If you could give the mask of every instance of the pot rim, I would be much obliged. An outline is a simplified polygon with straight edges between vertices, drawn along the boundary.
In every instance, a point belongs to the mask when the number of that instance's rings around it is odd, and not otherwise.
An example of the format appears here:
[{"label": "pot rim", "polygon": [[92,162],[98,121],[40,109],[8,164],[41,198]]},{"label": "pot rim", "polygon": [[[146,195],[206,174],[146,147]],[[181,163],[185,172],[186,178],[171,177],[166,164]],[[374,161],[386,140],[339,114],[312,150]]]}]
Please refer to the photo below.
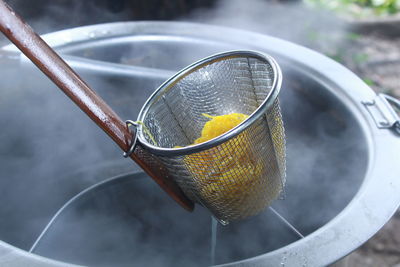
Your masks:
[{"label": "pot rim", "polygon": [[[220,266],[231,266],[247,264],[263,266],[267,263],[273,266],[280,265],[285,258],[284,266],[297,266],[301,263],[312,266],[320,266],[332,263],[351,252],[365,242],[379,230],[390,218],[399,207],[400,199],[400,167],[395,156],[400,154],[400,138],[388,129],[378,129],[374,121],[362,103],[374,101],[376,94],[363,81],[345,67],[329,58],[307,48],[279,39],[261,34],[224,27],[201,24],[181,22],[145,21],[147,22],[123,22],[93,25],[60,31],[44,35],[44,39],[52,46],[61,51],[65,47],[93,40],[88,33],[96,33],[97,39],[125,37],[131,35],[172,36],[176,38],[199,38],[227,44],[234,44],[250,50],[264,51],[281,61],[290,61],[291,65],[301,72],[325,85],[327,90],[342,100],[343,104],[353,113],[365,135],[368,157],[365,177],[357,193],[347,206],[330,221],[314,232],[303,238],[284,247],[262,255],[240,261],[228,263]],[[15,248],[15,253],[24,258],[30,263],[46,259]],[[9,251],[11,247],[0,240],[0,255],[5,248]],[[10,45],[2,48],[3,50],[17,52],[16,48]],[[52,264],[57,261],[49,260]],[[290,56],[286,55],[290,50]]]}]

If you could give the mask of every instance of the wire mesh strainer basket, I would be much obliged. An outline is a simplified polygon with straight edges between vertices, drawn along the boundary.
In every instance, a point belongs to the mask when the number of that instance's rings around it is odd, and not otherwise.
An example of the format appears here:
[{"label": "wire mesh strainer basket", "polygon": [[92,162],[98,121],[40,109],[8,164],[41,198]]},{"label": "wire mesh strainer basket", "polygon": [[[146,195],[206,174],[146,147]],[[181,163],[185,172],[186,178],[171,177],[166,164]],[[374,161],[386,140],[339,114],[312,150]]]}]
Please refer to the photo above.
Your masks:
[{"label": "wire mesh strainer basket", "polygon": [[[251,51],[231,51],[208,57],[189,66],[168,80],[146,101],[137,120],[143,122],[137,127],[138,146],[135,153],[146,150],[152,155],[146,161],[156,161],[167,169],[171,177],[191,200],[204,206],[222,223],[244,218],[256,214],[272,203],[279,195],[285,183],[285,145],[284,130],[277,96],[281,85],[281,71],[274,59],[267,55]],[[200,136],[203,127],[208,120],[203,114],[215,116],[240,112],[250,116],[234,128],[222,135],[203,143],[192,145],[194,140]]]}]

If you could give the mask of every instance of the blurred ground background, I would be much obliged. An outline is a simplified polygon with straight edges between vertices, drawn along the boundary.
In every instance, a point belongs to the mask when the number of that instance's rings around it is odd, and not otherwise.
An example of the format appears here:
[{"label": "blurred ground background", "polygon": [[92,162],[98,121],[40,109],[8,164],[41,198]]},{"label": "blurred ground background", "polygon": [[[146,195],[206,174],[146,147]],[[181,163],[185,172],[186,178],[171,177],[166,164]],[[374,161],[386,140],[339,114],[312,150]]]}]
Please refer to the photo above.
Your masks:
[{"label": "blurred ground background", "polygon": [[[387,25],[357,25],[354,32],[347,33],[348,35],[342,38],[349,39],[338,47],[326,47],[316,44],[314,49],[326,54],[345,65],[358,75],[376,91],[386,93],[394,96],[400,99],[400,21],[391,23]],[[357,267],[368,266],[380,266],[384,267],[388,266],[400,267],[400,211],[397,212],[390,221],[371,239],[360,248],[354,252],[344,260],[345,266],[353,266]]]},{"label": "blurred ground background", "polygon": [[[378,18],[374,18],[369,21],[364,23],[360,23],[344,20],[346,25],[346,31],[330,32],[328,34],[324,31],[314,30],[309,31],[310,37],[303,45],[307,46],[324,54],[341,63],[350,69],[360,77],[376,91],[388,94],[400,99],[400,19],[395,19],[387,21]],[[355,267],[371,266],[390,267],[400,267],[400,209],[392,218],[377,234],[361,247],[346,258],[341,262],[344,266]]]},{"label": "blurred ground background", "polygon": [[[170,1],[153,0],[149,1],[107,0],[90,1],[66,0],[51,1],[47,0],[28,1],[18,0],[9,0],[10,5],[14,7],[38,32],[44,33],[84,25],[125,20],[187,20],[229,26],[262,32],[295,42],[310,48],[326,55],[346,66],[359,76],[377,92],[383,92],[400,98],[400,22],[399,15],[395,14],[382,18],[373,16],[361,19],[355,19],[327,12],[321,9],[307,9],[301,1],[258,0],[248,1],[227,0],[213,1],[180,0]],[[360,248],[345,259],[343,263],[348,266],[395,266],[400,267],[400,210],[394,216],[378,234]],[[268,10],[273,5],[275,16],[266,16]],[[0,44],[6,43],[4,38],[0,36]],[[210,11],[214,8],[219,8],[219,11]],[[254,16],[251,12],[256,12],[259,16]],[[324,18],[324,23],[320,23],[320,18]],[[293,30],[285,32],[285,27]],[[297,18],[301,23],[292,21]],[[290,16],[285,16],[285,12],[289,12]],[[397,2],[400,10],[400,1]],[[283,13],[278,14],[277,10]]]},{"label": "blurred ground background", "polygon": [[366,266],[387,266],[400,267],[400,212],[397,212],[393,218],[371,239],[360,248],[351,254],[348,258],[344,259],[345,266],[353,266],[357,267]]}]

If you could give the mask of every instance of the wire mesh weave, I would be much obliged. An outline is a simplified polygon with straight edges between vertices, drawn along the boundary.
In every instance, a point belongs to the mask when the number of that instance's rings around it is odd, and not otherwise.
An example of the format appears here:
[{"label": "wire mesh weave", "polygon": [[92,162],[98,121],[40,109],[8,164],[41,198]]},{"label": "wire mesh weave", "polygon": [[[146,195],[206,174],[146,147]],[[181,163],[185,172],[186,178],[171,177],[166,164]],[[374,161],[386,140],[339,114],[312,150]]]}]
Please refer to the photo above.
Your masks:
[{"label": "wire mesh weave", "polygon": [[[149,148],[154,157],[166,167],[171,175],[188,197],[208,208],[217,219],[226,222],[244,218],[258,213],[279,196],[285,181],[285,145],[284,130],[278,100],[272,90],[279,90],[279,68],[270,57],[249,52],[230,52],[206,59],[189,67],[161,86],[145,105],[139,117],[152,136],[139,129],[138,136],[143,149]],[[228,133],[224,138],[214,139],[200,145],[190,146],[200,135],[203,127],[209,119],[201,114],[205,113],[214,116],[240,112],[251,116]],[[181,145],[184,149],[172,149]]]}]

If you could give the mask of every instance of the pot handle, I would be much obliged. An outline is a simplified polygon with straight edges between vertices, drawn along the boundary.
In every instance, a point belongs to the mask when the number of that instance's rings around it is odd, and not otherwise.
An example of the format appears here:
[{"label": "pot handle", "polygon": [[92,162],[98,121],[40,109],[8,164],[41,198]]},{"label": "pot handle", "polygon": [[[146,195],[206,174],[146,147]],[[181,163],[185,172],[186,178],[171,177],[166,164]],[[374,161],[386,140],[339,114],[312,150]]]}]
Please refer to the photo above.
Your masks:
[{"label": "pot handle", "polygon": [[[391,96],[386,94],[380,93],[379,95],[381,96],[388,101],[390,105],[393,106],[399,111],[400,111],[400,100]],[[397,114],[397,120],[393,123],[392,127],[394,131],[396,131],[399,135],[400,133],[400,118]],[[392,112],[396,113],[395,111]]]},{"label": "pot handle", "polygon": [[376,124],[377,128],[382,129],[390,129],[400,135],[400,118],[398,114],[394,108],[400,111],[400,100],[386,94],[380,93],[375,96],[373,100],[366,101],[362,101],[362,103],[370,114]]}]

